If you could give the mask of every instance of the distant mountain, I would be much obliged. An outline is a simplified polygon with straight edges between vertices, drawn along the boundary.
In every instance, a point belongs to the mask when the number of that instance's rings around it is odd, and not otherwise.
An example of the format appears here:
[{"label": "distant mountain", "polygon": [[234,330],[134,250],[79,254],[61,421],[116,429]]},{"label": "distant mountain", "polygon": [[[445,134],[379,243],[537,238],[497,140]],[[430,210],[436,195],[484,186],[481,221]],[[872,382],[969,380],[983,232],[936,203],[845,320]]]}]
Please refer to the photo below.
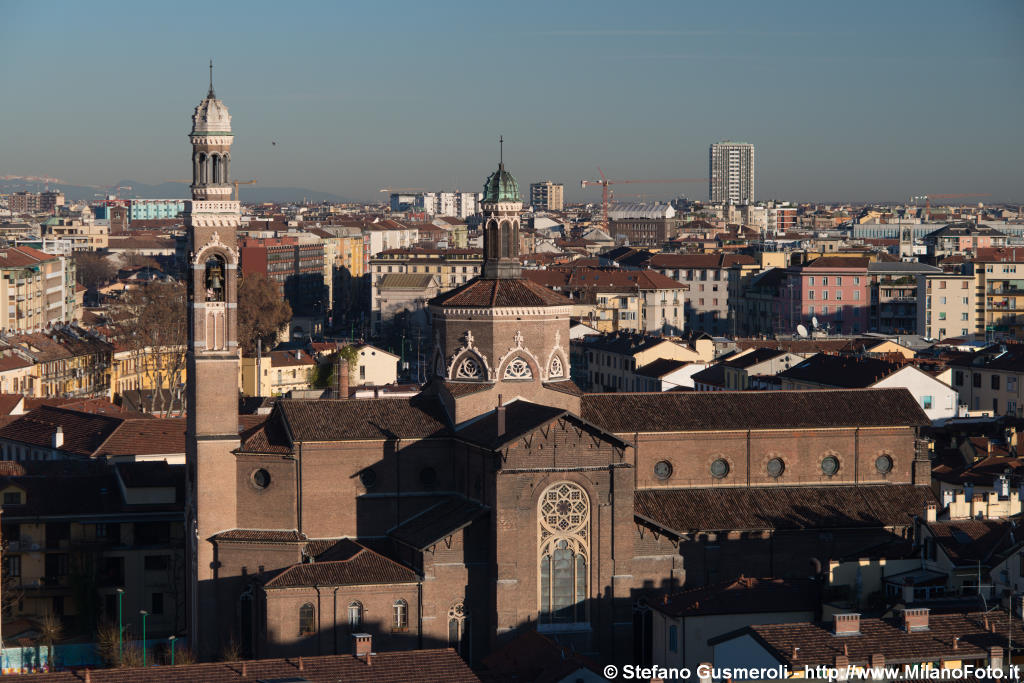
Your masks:
[{"label": "distant mountain", "polygon": [[[350,201],[336,194],[303,188],[267,187],[256,185],[240,185],[239,190],[240,199],[245,202],[269,202],[282,203],[307,201],[314,202],[328,201],[335,202]],[[190,197],[187,183],[166,182],[156,185],[150,185],[130,180],[121,180],[112,187],[132,187],[131,191],[124,190],[118,195],[124,198],[154,198],[167,199],[180,198],[185,199]],[[105,190],[96,187],[61,184],[49,186],[51,190],[58,189],[63,191],[68,201],[88,201],[101,198]],[[44,184],[0,180],[0,192],[5,193],[28,190],[37,192],[45,189]]]}]

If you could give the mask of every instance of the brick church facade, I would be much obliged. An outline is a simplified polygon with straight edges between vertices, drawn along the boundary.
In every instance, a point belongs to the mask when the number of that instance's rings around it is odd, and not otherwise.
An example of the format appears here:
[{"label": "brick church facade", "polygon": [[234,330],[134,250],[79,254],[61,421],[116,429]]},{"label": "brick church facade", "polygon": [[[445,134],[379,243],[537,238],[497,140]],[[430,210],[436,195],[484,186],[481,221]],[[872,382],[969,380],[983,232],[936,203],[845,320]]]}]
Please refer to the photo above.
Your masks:
[{"label": "brick church facade", "polygon": [[230,639],[257,657],[347,652],[354,633],[371,633],[376,650],[453,646],[473,664],[515,633],[534,628],[601,661],[631,663],[643,649],[644,602],[662,591],[749,574],[803,577],[832,558],[906,536],[931,495],[927,454],[917,434],[926,416],[905,390],[716,393],[584,394],[569,380],[569,300],[523,278],[519,268],[519,188],[502,163],[483,186],[484,267],[480,277],[432,301],[435,352],[430,383],[415,398],[281,400],[263,423],[239,434],[234,386],[237,358],[235,328],[238,204],[229,201],[230,119],[212,86],[193,117],[194,197],[186,213],[193,273],[189,283],[190,307],[188,460],[192,538],[191,633],[201,656],[214,657]]}]

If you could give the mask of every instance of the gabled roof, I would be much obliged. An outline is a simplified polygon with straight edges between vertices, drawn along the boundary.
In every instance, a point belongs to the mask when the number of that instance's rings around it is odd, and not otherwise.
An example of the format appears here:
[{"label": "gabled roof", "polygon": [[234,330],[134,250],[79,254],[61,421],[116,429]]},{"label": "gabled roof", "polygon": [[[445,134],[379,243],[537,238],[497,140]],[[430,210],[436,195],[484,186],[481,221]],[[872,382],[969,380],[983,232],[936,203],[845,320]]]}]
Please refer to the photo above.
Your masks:
[{"label": "gabled roof", "polygon": [[279,572],[264,584],[265,589],[323,586],[360,585],[415,583],[419,578],[416,572],[352,540],[335,545],[333,556],[339,558],[326,561],[305,562],[292,565]]},{"label": "gabled roof", "polygon": [[476,502],[457,496],[451,496],[402,523],[388,532],[389,536],[399,542],[418,550],[423,550],[435,544],[446,537],[464,528],[486,513],[490,509]]},{"label": "gabled roof", "polygon": [[753,578],[740,576],[740,578],[664,595],[661,600],[650,600],[651,608],[670,616],[677,617],[775,612],[814,611],[820,603],[819,582],[807,579]]},{"label": "gabled roof", "polygon": [[328,441],[373,440],[400,438],[421,438],[448,435],[448,426],[439,402],[427,397],[417,396],[410,398],[350,399],[290,399],[279,401],[274,410],[284,418],[283,425],[292,441]]},{"label": "gabled roof", "polygon": [[581,400],[581,416],[587,421],[612,433],[629,434],[636,432],[730,431],[737,430],[863,427],[870,426],[923,426],[931,423],[908,390],[900,389],[792,391],[584,394]]},{"label": "gabled roof", "polygon": [[974,566],[988,563],[994,555],[1003,553],[1019,545],[1024,539],[1017,540],[1013,535],[1015,524],[1008,519],[966,519],[931,522],[927,525],[933,539],[955,566]]},{"label": "gabled roof", "polygon": [[804,529],[876,528],[909,525],[924,509],[926,504],[935,502],[935,495],[929,487],[906,484],[883,485],[843,485],[665,489],[637,490],[634,495],[634,514],[640,520],[678,536],[701,531]]},{"label": "gabled roof", "polygon": [[429,288],[435,282],[435,275],[430,274],[410,273],[390,273],[382,276],[377,285],[378,289],[382,291],[387,290],[421,290]]}]

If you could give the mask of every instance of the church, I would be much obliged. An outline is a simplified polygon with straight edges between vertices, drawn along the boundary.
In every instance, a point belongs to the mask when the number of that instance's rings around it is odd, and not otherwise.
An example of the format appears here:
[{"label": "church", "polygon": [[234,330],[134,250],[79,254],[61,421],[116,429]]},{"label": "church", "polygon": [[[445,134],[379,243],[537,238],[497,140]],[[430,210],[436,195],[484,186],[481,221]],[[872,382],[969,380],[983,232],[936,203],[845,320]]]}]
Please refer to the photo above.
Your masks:
[{"label": "church", "polygon": [[630,663],[641,660],[648,645],[646,603],[665,592],[739,576],[807,577],[835,558],[907,535],[932,496],[927,446],[918,433],[928,418],[906,390],[583,394],[570,378],[569,300],[522,277],[519,250],[521,201],[517,182],[501,161],[483,185],[484,263],[481,276],[431,301],[434,337],[430,381],[415,398],[281,399],[263,423],[240,432],[238,424],[236,327],[240,206],[230,198],[231,117],[210,82],[209,93],[195,109],[191,134],[193,181],[185,215],[190,260],[187,453],[191,575],[189,586],[190,636],[201,657],[214,658],[232,642],[248,657],[330,654],[351,651],[353,634],[370,633],[375,651],[451,646],[473,665],[516,634],[535,629],[601,662]]}]

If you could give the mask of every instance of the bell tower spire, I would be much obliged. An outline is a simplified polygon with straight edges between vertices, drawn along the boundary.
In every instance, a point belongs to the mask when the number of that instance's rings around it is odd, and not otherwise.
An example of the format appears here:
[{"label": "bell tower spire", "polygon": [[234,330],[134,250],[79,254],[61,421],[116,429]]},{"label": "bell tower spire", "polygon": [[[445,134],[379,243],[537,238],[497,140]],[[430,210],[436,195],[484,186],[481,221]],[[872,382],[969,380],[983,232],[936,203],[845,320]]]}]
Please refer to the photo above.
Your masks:
[{"label": "bell tower spire", "polygon": [[514,177],[505,169],[503,159],[503,136],[499,136],[499,168],[485,181],[482,205],[484,232],[484,261],[481,276],[485,279],[516,279],[521,277],[521,264],[519,260],[520,246],[519,241],[521,202],[518,185]]},{"label": "bell tower spire", "polygon": [[240,224],[239,202],[231,200],[229,181],[230,151],[233,139],[229,109],[214,95],[210,60],[210,91],[195,109],[190,134],[193,167],[192,200],[187,202],[183,216],[187,235],[188,270],[186,279],[188,308],[186,457],[188,478],[188,498],[190,574],[188,606],[191,642],[203,658],[210,656],[219,650],[221,636],[232,628],[221,615],[234,613],[217,582],[216,558],[210,538],[218,532],[236,527],[236,487],[223,485],[235,479],[237,466],[233,450],[239,445],[237,395],[224,389],[237,383],[238,357],[236,325],[237,313],[238,257],[236,231]]}]

